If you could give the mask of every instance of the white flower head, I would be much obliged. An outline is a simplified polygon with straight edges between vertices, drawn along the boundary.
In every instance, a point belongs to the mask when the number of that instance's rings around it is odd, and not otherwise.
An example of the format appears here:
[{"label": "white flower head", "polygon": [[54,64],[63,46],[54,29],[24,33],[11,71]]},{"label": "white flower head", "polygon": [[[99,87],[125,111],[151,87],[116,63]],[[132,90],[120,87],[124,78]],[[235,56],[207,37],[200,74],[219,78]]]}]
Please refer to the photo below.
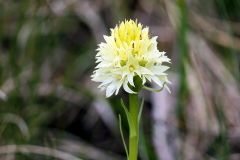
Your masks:
[{"label": "white flower head", "polygon": [[114,94],[118,94],[119,90],[122,86],[125,91],[129,93],[136,93],[132,88],[136,87],[135,86],[134,77],[138,76],[141,80],[143,86],[147,81],[151,82],[155,82],[159,87],[168,87],[163,83],[170,83],[165,72],[169,67],[164,65],[165,62],[170,63],[170,59],[165,55],[165,52],[160,52],[157,47],[157,37],[149,37],[149,28],[144,26],[136,21],[130,20],[125,20],[125,21],[116,26],[114,29],[111,29],[111,36],[104,36],[105,42],[100,43],[97,49],[96,61],[97,65],[95,70],[92,76],[92,80],[101,83],[99,86],[102,89],[106,90],[106,96],[108,97]]}]

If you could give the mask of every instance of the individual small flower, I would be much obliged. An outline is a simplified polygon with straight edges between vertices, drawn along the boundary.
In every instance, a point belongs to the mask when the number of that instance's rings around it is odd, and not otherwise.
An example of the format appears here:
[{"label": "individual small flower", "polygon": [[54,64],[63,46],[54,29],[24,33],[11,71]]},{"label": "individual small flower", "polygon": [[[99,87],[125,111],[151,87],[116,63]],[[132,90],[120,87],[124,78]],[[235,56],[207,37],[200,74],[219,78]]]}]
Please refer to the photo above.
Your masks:
[{"label": "individual small flower", "polygon": [[100,43],[97,49],[96,61],[97,65],[94,72],[92,76],[92,80],[101,83],[99,87],[106,90],[106,96],[108,97],[114,94],[118,94],[119,90],[122,86],[125,91],[129,93],[135,93],[132,88],[135,87],[134,77],[140,77],[143,85],[148,81],[150,82],[154,82],[160,87],[165,87],[168,89],[165,83],[170,83],[165,72],[169,67],[164,65],[164,62],[170,63],[170,59],[165,55],[165,52],[160,52],[157,47],[157,36],[153,37],[149,37],[149,28],[144,26],[136,21],[130,20],[126,20],[122,22],[113,29],[111,29],[111,36],[104,36],[105,42]]}]

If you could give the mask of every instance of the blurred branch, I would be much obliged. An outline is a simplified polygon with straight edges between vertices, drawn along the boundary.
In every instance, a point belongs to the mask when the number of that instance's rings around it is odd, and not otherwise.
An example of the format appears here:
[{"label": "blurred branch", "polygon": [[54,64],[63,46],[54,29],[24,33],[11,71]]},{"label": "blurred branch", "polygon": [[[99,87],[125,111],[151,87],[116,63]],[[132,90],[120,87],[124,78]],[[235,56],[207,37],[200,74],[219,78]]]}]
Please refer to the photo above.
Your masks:
[{"label": "blurred branch", "polygon": [[90,1],[78,1],[75,6],[75,11],[80,18],[86,22],[91,29],[92,33],[96,40],[96,42],[100,42],[103,38],[102,37],[103,34],[107,33],[106,29],[102,20],[98,13],[94,9],[89,2]]},{"label": "blurred branch", "polygon": [[[50,83],[39,83],[38,86],[37,90],[37,94],[40,96],[50,96],[48,95],[54,94],[55,96],[68,102],[70,102],[74,104],[79,104],[80,102],[82,103],[83,98],[79,93],[72,89],[67,88],[61,85],[58,85]],[[3,84],[1,88],[3,93],[5,94],[5,98],[16,86],[16,85],[12,79],[11,78],[7,80],[6,80],[4,84]],[[25,89],[25,85],[21,85],[21,87]],[[25,76],[21,74],[20,77],[23,76],[23,77]],[[26,79],[25,80],[26,82]]]},{"label": "blurred branch", "polygon": [[95,38],[96,42],[100,42],[102,39],[102,35],[106,33],[106,28],[102,20],[97,11],[97,9],[92,6],[90,1],[86,1],[80,0],[81,1],[75,0],[57,0],[59,1],[54,1],[50,3],[49,2],[50,7],[55,14],[60,15],[67,9],[70,7],[72,7],[75,12],[90,28],[92,32],[92,34]]},{"label": "blurred branch", "polygon": [[201,16],[207,21],[213,25],[218,28],[225,29],[229,29],[229,26],[233,31],[234,32],[240,34],[240,23],[238,22],[229,21],[221,19],[222,20],[215,18],[209,17],[205,17]]},{"label": "blurred branch", "polygon": [[203,17],[196,13],[192,11],[191,11],[189,15],[190,15],[191,23],[192,25],[195,29],[203,31],[203,35],[208,39],[217,44],[222,46],[232,48],[238,50],[240,50],[240,39],[229,34],[215,27],[213,24],[206,20],[207,19]]},{"label": "blurred branch", "polygon": [[5,100],[7,99],[7,95],[5,94],[6,93],[1,90],[0,91],[0,100],[6,101]]},{"label": "blurred branch", "polygon": [[60,146],[61,149],[74,154],[81,155],[84,157],[88,158],[86,159],[97,160],[123,160],[124,158],[118,155],[101,150],[95,147],[89,145],[85,143],[79,141],[67,140],[59,140]]},{"label": "blurred branch", "polygon": [[0,116],[2,120],[3,123],[11,123],[16,124],[16,125],[20,130],[23,136],[27,139],[30,137],[29,129],[25,121],[19,116],[15,114],[9,113],[3,113],[5,114],[1,114],[1,116]]},{"label": "blurred branch", "polygon": [[0,147],[0,155],[7,154],[14,154],[18,153],[29,154],[36,154],[41,155],[48,156],[63,160],[81,160],[81,159],[65,152],[58,150],[46,147],[37,146],[33,145],[5,145]]}]

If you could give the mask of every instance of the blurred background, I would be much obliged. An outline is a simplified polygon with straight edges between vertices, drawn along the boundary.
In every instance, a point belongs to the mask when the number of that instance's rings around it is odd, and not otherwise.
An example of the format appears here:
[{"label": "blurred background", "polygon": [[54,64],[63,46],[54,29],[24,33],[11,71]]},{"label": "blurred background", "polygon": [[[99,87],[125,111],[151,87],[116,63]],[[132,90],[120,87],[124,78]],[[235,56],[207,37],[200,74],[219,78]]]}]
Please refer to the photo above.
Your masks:
[{"label": "blurred background", "polygon": [[103,41],[103,34],[109,34],[109,29],[124,19],[137,19],[145,26],[149,26],[152,36],[158,36],[159,50],[165,51],[172,60],[171,68],[168,72],[170,81],[171,94],[165,91],[159,93],[141,92],[141,97],[145,97],[145,101],[140,132],[139,160],[240,160],[240,61],[240,0],[77,0],[0,0],[0,160],[51,160],[55,159],[70,160],[126,160],[124,149],[119,132],[118,119],[118,114],[122,114],[124,135],[128,135],[128,128],[126,118],[119,102],[120,96],[127,100],[127,94],[122,91],[120,95],[106,99],[104,93],[97,88],[97,84],[91,81],[90,76],[94,69],[97,44]]}]

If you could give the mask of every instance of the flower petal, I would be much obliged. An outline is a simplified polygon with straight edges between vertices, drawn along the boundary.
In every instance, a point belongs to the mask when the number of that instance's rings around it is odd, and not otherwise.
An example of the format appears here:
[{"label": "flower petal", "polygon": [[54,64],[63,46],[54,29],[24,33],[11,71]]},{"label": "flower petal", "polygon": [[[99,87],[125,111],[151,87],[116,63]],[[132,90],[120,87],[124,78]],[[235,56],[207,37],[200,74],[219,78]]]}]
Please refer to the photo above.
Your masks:
[{"label": "flower petal", "polygon": [[134,83],[133,79],[134,75],[135,74],[130,73],[132,74],[130,74],[127,76],[128,80],[129,83],[134,87],[135,86]]},{"label": "flower petal", "polygon": [[131,93],[136,93],[130,89],[128,85],[128,81],[126,79],[123,84],[123,87],[126,92]]},{"label": "flower petal", "polygon": [[106,89],[106,97],[109,97],[115,92],[116,88],[115,84],[113,83],[109,85]]},{"label": "flower petal", "polygon": [[154,76],[152,77],[151,77],[154,82],[161,87],[163,86],[163,83],[158,77]]}]

